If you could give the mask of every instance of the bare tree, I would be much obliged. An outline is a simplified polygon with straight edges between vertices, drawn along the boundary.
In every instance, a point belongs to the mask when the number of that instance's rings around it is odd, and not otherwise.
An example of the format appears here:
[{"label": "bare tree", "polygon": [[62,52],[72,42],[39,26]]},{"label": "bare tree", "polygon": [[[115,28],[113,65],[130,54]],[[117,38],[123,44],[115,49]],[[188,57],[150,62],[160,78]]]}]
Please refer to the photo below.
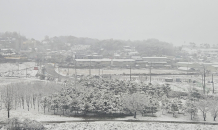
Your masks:
[{"label": "bare tree", "polygon": [[210,107],[210,112],[212,117],[213,115],[214,121],[215,121],[218,114],[218,100],[214,98],[215,99],[211,99],[211,101],[209,102],[210,106],[209,104]]},{"label": "bare tree", "polygon": [[191,121],[197,113],[197,108],[195,102],[190,100],[187,100],[185,105],[186,107],[185,111],[190,114],[191,118]]},{"label": "bare tree", "polygon": [[29,110],[31,100],[31,96],[32,95],[28,94],[26,96],[26,104],[28,108],[28,112]]},{"label": "bare tree", "polygon": [[42,97],[41,101],[40,102],[44,110],[44,115],[45,113],[45,109],[48,105],[48,98],[46,97]]},{"label": "bare tree", "polygon": [[24,103],[25,99],[24,94],[21,94],[20,99],[21,97],[21,103],[23,107],[24,110]]},{"label": "bare tree", "polygon": [[8,113],[8,118],[10,118],[10,111],[13,107],[13,95],[12,86],[10,85],[8,85],[4,88],[3,93],[3,101],[6,109]]},{"label": "bare tree", "polygon": [[207,112],[211,109],[209,109],[209,105],[210,105],[207,99],[202,99],[204,100],[201,100],[197,103],[196,104],[197,108],[201,111],[203,115],[204,121],[206,121],[206,116]]},{"label": "bare tree", "polygon": [[37,97],[38,110],[39,112],[40,101],[41,103],[42,94],[38,94]]},{"label": "bare tree", "polygon": [[134,114],[134,118],[136,118],[136,115],[137,111],[144,112],[144,108],[148,107],[149,106],[149,102],[151,101],[148,100],[149,98],[147,95],[138,93],[133,93],[135,94],[126,94],[122,96],[123,103],[125,108],[129,110],[130,112]]},{"label": "bare tree", "polygon": [[32,96],[34,109],[35,109],[36,100],[37,96],[37,94],[33,94]]}]

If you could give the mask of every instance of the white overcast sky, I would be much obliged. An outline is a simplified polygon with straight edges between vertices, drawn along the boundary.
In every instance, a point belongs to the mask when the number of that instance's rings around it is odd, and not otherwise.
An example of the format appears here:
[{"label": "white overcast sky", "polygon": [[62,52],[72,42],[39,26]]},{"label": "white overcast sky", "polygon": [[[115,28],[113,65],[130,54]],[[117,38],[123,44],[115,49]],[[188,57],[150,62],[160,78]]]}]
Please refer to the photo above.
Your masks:
[{"label": "white overcast sky", "polygon": [[111,39],[109,38],[125,40],[145,40],[151,38],[157,38],[157,39],[175,44],[179,44],[194,42],[198,44],[203,43],[218,44],[218,0],[0,0],[0,32],[11,31],[16,31],[30,38],[34,38],[41,41],[45,35],[51,36],[70,35],[80,37],[85,37],[101,39]]}]

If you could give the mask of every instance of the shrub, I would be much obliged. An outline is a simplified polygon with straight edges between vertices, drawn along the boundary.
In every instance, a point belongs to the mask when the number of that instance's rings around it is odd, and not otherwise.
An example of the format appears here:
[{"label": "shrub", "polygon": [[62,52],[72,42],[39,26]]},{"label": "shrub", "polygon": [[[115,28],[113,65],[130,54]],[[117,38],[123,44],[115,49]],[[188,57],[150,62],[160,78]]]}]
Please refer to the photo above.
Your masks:
[{"label": "shrub", "polygon": [[12,118],[8,120],[8,125],[7,123],[6,129],[11,130],[21,130],[21,126],[20,128],[21,123],[18,118]]},{"label": "shrub", "polygon": [[23,121],[21,121],[17,118],[12,118],[11,120],[10,118],[6,127],[7,130],[43,130],[45,129],[43,125],[41,123],[34,120],[26,119]]},{"label": "shrub", "polygon": [[184,92],[175,91],[171,91],[169,94],[169,97],[172,98],[179,97],[183,96],[184,97],[188,96],[188,93]]}]

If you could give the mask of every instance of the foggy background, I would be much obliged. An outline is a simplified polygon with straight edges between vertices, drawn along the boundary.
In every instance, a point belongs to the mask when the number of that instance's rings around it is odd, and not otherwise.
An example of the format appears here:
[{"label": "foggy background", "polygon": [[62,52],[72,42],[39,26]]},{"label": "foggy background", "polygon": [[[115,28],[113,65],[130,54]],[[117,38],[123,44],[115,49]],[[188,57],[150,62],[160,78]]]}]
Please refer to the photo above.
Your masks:
[{"label": "foggy background", "polygon": [[165,1],[155,0],[104,0],[60,0],[18,0],[20,1],[12,0],[0,0],[0,14],[1,18],[0,23],[0,28],[1,32],[10,31],[16,31],[27,36],[27,38],[34,38],[38,40],[42,40],[47,35],[51,37],[63,35],[70,35],[78,37],[86,37],[100,39],[111,39],[109,38],[124,40],[145,40],[150,38],[154,38],[177,45],[180,45],[185,43],[194,42],[198,44],[202,43],[217,44],[218,42],[217,36],[218,32],[218,7],[217,9],[218,1],[216,0],[212,0],[208,1],[204,0],[169,0]]}]

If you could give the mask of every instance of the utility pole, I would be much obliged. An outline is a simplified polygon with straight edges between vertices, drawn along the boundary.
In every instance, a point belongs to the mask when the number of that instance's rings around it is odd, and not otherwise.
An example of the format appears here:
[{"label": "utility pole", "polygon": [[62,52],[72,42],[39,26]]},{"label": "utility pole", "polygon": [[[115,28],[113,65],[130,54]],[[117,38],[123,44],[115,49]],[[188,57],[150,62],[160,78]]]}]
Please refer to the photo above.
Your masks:
[{"label": "utility pole", "polygon": [[69,78],[69,63],[68,65],[68,74],[67,74]]},{"label": "utility pole", "polygon": [[203,74],[201,75],[202,79],[202,87],[203,85]]},{"label": "utility pole", "polygon": [[41,70],[42,69],[41,64],[41,59],[39,59],[40,69]]},{"label": "utility pole", "polygon": [[213,73],[212,76],[212,82],[213,92],[214,94],[214,86],[213,77]]},{"label": "utility pole", "polygon": [[130,82],[131,80],[131,64],[130,66]]},{"label": "utility pole", "polygon": [[150,84],[151,82],[151,71],[152,61],[150,64]]},{"label": "utility pole", "polygon": [[59,68],[59,63],[57,67],[58,67],[58,82],[59,80],[60,76],[59,78],[60,73]]},{"label": "utility pole", "polygon": [[26,69],[26,79],[27,77],[27,67]]},{"label": "utility pole", "polygon": [[13,67],[11,70],[11,76],[13,76]]},{"label": "utility pole", "polygon": [[205,76],[206,78],[205,70],[205,66],[204,68],[203,79],[204,79],[203,90],[204,95],[205,93]]},{"label": "utility pole", "polygon": [[187,76],[188,74],[188,63],[187,65]]},{"label": "utility pole", "polygon": [[89,70],[89,74],[91,77],[91,60],[90,58]]},{"label": "utility pole", "polygon": [[8,117],[9,119],[9,108],[10,110],[9,106],[10,98],[9,100],[8,89],[8,85],[7,88],[7,101],[8,99],[7,104]]},{"label": "utility pole", "polygon": [[76,59],[75,62],[75,66],[74,64],[75,74],[75,88],[77,86],[76,81],[77,83],[77,77],[76,64]]}]

